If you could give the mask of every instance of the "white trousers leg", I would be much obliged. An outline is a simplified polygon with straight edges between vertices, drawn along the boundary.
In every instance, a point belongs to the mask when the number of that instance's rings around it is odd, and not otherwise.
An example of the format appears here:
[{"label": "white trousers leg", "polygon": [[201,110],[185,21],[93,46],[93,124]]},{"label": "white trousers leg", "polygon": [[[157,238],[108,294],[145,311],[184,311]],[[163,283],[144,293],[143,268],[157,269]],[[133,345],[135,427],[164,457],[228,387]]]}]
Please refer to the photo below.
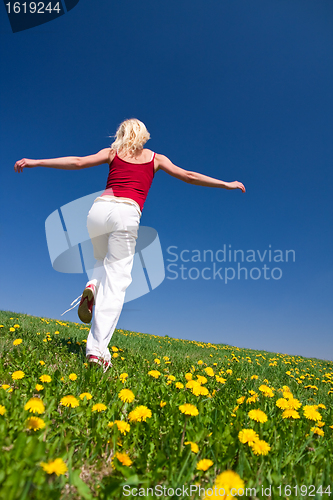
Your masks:
[{"label": "white trousers leg", "polygon": [[123,202],[98,200],[93,205],[88,215],[87,222],[87,227],[93,246],[96,263],[89,283],[94,283],[97,289],[92,324],[88,337],[86,348],[86,355],[94,355],[102,357],[106,361],[110,360],[111,356],[108,346],[118,321],[123,306],[126,290],[132,281],[131,274],[140,219],[140,216],[135,206]]}]

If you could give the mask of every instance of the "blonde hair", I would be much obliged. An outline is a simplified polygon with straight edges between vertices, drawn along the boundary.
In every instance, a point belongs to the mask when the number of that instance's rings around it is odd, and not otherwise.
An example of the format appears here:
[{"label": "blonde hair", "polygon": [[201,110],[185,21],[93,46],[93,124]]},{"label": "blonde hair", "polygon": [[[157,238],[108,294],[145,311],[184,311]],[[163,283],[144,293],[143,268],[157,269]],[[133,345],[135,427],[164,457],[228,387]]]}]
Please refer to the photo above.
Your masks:
[{"label": "blonde hair", "polygon": [[125,150],[134,155],[136,151],[142,149],[144,144],[150,139],[150,135],[145,126],[140,120],[133,118],[124,121],[120,124],[115,135],[115,141],[111,144],[111,148],[115,150]]}]

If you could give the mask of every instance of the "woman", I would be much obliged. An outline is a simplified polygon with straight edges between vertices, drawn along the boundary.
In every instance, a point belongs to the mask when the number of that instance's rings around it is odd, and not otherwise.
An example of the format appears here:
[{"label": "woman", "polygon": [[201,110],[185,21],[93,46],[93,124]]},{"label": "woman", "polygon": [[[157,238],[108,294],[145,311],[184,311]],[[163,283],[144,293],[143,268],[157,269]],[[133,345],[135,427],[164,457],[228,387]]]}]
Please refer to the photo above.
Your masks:
[{"label": "woman", "polygon": [[22,172],[24,168],[38,167],[36,166],[76,170],[108,163],[110,167],[106,188],[102,195],[96,199],[88,214],[87,227],[93,245],[96,262],[91,279],[87,284],[81,298],[78,311],[80,319],[86,323],[91,323],[93,306],[95,311],[87,341],[86,354],[89,363],[102,365],[105,372],[111,365],[111,356],[108,346],[118,321],[124,303],[125,291],[132,281],[131,274],[138,230],[142,209],[155,174],[159,169],[189,184],[228,189],[239,189],[245,193],[245,186],[238,181],[226,182],[194,172],[185,170],[173,164],[167,157],[142,148],[151,136],[143,123],[136,119],[129,119],[121,123],[110,148],[103,149],[94,155],[83,157],[68,157],[40,160],[22,159],[16,162],[14,168],[15,172]]}]

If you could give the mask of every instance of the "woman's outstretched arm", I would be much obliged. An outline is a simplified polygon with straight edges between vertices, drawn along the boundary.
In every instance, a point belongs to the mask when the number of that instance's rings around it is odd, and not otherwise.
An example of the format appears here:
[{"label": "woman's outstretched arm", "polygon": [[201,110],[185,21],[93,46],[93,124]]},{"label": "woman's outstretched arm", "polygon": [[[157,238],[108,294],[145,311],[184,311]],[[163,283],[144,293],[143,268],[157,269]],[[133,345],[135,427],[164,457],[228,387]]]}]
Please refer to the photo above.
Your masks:
[{"label": "woman's outstretched arm", "polygon": [[201,174],[197,172],[188,171],[174,165],[166,156],[162,155],[155,155],[156,160],[158,163],[158,168],[164,171],[170,175],[175,177],[185,182],[201,186],[214,187],[228,189],[239,189],[243,192],[245,192],[245,187],[241,182],[235,181],[231,182],[227,182],[220,180]]},{"label": "woman's outstretched arm", "polygon": [[100,165],[104,163],[109,163],[110,148],[106,148],[101,150],[97,153],[93,155],[82,157],[78,157],[72,156],[50,159],[35,160],[31,159],[24,158],[16,162],[14,166],[14,172],[22,172],[24,168],[42,167],[55,168],[69,170],[77,170],[94,166]]}]

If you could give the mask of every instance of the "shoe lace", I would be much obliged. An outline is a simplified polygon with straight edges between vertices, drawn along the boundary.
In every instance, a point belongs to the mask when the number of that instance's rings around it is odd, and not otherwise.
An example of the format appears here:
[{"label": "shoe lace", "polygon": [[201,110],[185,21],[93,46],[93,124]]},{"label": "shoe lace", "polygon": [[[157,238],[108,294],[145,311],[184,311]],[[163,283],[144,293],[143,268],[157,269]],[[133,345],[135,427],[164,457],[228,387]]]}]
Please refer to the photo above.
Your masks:
[{"label": "shoe lace", "polygon": [[[71,304],[72,307],[67,310],[61,314],[61,316],[68,312],[77,306],[78,306],[79,302],[79,298],[80,300],[83,294],[82,294],[74,300]],[[78,303],[75,303],[76,302]]]}]

